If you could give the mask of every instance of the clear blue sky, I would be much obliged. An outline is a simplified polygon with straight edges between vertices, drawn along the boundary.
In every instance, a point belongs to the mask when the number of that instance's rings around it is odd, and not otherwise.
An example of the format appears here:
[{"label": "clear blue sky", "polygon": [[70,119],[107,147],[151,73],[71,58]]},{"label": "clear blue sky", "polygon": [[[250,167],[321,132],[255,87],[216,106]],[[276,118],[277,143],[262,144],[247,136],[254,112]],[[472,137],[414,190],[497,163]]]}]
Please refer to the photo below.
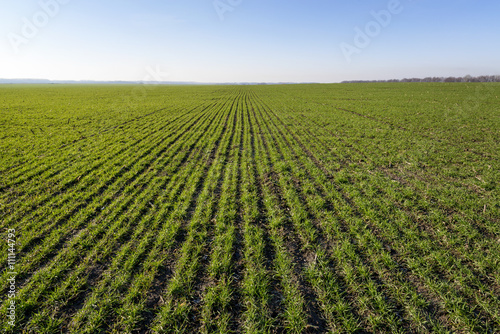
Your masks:
[{"label": "clear blue sky", "polygon": [[[212,0],[22,0],[0,0],[0,78],[27,78],[113,80],[141,80],[151,78],[148,73],[154,68],[160,72],[158,79],[170,81],[229,82],[333,82],[356,79],[384,79],[410,77],[500,74],[500,0],[400,0],[397,12],[380,25],[370,13],[389,9],[392,0],[218,0],[220,8],[232,8],[220,16]],[[362,39],[355,40],[356,34],[369,28],[369,43]],[[53,4],[46,9],[40,3],[68,2],[56,8]],[[345,54],[346,44],[358,51]],[[36,31],[30,30],[26,25],[35,25]]]}]

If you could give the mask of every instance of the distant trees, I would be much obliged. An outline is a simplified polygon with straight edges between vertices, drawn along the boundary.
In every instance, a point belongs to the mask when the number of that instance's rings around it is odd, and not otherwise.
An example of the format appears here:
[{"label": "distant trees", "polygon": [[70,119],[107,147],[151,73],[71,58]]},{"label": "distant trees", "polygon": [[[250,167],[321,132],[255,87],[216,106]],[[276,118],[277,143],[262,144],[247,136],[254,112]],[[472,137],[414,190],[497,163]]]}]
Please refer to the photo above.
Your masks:
[{"label": "distant trees", "polygon": [[385,82],[447,82],[445,83],[454,82],[500,82],[500,75],[480,76],[474,77],[467,75],[463,77],[437,77],[415,78],[394,79],[386,80],[360,80],[344,81],[341,83],[362,83]]}]

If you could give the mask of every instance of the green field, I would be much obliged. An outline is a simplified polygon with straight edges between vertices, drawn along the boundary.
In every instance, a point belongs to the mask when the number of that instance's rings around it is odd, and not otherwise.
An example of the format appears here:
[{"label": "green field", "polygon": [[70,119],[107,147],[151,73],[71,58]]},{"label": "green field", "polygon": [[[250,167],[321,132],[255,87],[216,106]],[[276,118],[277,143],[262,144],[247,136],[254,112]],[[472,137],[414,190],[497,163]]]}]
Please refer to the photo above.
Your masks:
[{"label": "green field", "polygon": [[[2,229],[0,295],[0,329],[6,333],[346,333],[500,333],[500,84],[383,83],[363,84],[247,86],[134,86],[80,85],[0,86],[0,221]],[[9,323],[11,299],[15,301],[15,323]],[[7,260],[10,253],[16,254],[11,269]],[[13,285],[16,298],[8,297]]]}]

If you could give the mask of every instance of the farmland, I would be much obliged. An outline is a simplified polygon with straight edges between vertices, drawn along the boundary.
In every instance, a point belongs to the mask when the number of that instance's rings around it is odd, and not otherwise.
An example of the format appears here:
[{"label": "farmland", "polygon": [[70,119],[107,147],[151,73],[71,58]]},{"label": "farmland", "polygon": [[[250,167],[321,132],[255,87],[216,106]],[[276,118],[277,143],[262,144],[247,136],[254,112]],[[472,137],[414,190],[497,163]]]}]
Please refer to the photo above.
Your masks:
[{"label": "farmland", "polygon": [[[122,86],[90,85],[0,86],[0,221],[2,229],[0,295],[1,332],[73,333],[325,333],[329,332],[416,333],[499,333],[500,327],[500,85],[495,83],[367,84],[246,86]],[[8,264],[9,239],[15,243],[13,268]],[[11,299],[15,301],[15,325],[9,323]],[[15,286],[15,298],[8,298],[11,286]],[[15,283],[9,280],[15,271]]]}]

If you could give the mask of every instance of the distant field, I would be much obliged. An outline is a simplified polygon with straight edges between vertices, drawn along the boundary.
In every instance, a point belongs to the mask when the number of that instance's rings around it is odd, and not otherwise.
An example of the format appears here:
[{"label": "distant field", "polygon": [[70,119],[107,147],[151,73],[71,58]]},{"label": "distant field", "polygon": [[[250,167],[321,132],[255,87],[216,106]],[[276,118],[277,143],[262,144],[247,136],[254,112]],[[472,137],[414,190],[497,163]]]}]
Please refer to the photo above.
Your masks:
[{"label": "distant field", "polygon": [[[250,86],[41,86],[0,85],[0,221],[2,229],[0,295],[0,331],[8,333],[325,333],[330,332],[413,333],[500,333],[500,84],[429,84],[362,84]],[[10,291],[15,288],[15,325],[9,324]]]}]

